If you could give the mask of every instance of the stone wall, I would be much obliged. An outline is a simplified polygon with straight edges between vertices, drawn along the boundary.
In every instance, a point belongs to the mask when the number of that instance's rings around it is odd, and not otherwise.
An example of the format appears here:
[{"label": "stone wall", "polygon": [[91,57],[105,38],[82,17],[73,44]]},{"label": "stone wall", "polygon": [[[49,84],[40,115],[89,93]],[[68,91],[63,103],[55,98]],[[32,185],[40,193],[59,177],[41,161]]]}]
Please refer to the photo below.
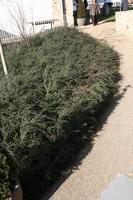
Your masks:
[{"label": "stone wall", "polygon": [[66,0],[66,17],[68,26],[73,26],[74,25],[73,12],[73,1],[71,0]]},{"label": "stone wall", "polygon": [[62,26],[64,24],[63,21],[63,13],[62,4],[62,0],[52,0],[52,9],[53,17],[54,19],[58,19],[59,21],[54,24],[57,26]]},{"label": "stone wall", "polygon": [[129,11],[124,11],[116,12],[116,31],[129,34],[133,34],[133,10],[127,10]]},{"label": "stone wall", "polygon": [[[53,18],[60,20],[54,25],[59,26],[60,26],[64,25],[63,16],[63,11],[62,0],[52,0],[52,4]],[[74,22],[73,21],[73,7],[72,0],[65,0],[66,12],[66,19],[68,26],[73,26]]]}]

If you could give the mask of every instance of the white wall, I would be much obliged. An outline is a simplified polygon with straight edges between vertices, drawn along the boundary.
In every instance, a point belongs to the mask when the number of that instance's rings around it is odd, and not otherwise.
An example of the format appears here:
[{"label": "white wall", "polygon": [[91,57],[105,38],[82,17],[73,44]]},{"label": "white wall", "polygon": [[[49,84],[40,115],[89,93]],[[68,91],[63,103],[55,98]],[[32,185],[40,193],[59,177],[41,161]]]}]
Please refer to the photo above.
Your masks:
[{"label": "white wall", "polygon": [[[12,33],[18,34],[17,26],[16,25],[13,19],[10,14],[9,10],[11,10],[11,11],[16,18],[18,17],[17,12],[18,14],[18,5],[22,8],[23,8],[27,23],[29,21],[35,20],[33,21],[39,20],[43,20],[52,18],[52,9],[51,0],[3,0],[1,4],[0,5],[0,28]],[[40,26],[39,28],[41,28]]]}]

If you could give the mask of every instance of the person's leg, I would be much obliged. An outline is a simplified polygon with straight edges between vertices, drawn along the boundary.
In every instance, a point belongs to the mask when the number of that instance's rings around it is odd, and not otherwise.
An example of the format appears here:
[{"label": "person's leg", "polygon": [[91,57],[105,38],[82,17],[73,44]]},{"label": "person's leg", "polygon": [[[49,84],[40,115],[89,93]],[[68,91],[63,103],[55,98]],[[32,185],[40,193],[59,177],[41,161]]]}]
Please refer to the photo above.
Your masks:
[{"label": "person's leg", "polygon": [[95,25],[97,25],[97,15],[95,15]]},{"label": "person's leg", "polygon": [[78,26],[77,19],[77,11],[73,11],[74,22],[74,26]]},{"label": "person's leg", "polygon": [[92,21],[93,27],[95,24],[95,17],[96,16],[92,15]]}]

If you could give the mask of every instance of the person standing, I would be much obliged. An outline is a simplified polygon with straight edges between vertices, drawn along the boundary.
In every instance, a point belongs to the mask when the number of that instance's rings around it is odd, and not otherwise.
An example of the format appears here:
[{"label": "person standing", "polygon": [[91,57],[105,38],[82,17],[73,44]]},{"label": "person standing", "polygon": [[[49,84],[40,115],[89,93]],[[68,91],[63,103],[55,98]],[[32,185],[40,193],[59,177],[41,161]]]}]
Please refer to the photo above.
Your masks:
[{"label": "person standing", "polygon": [[88,6],[88,4],[87,0],[83,0],[83,1],[85,8],[86,10]]},{"label": "person standing", "polygon": [[127,11],[128,9],[128,0],[122,0],[121,7],[121,11]]},{"label": "person standing", "polygon": [[73,0],[73,12],[74,22],[74,26],[78,26],[77,19],[77,14],[78,4],[78,0]]},{"label": "person standing", "polygon": [[100,7],[96,2],[96,0],[93,0],[93,1],[90,8],[90,15],[92,18],[92,22],[93,26],[97,25],[97,14],[100,13]]}]

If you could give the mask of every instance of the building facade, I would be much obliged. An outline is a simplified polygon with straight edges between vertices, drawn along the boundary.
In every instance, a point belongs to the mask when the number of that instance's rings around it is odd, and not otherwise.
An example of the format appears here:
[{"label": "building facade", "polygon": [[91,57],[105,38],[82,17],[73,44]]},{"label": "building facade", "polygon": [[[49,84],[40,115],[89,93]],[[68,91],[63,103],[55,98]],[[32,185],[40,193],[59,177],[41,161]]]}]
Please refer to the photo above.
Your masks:
[{"label": "building facade", "polygon": [[[25,20],[28,27],[28,22],[32,22],[50,19],[58,19],[58,20],[55,24],[55,26],[61,26],[65,24],[69,26],[73,26],[73,0],[24,0],[13,0],[9,1],[3,1],[3,3],[0,3],[0,29],[10,32],[14,34],[19,34],[18,29],[18,28],[14,22],[13,18],[14,16],[15,20],[19,20],[18,5],[21,11],[22,9],[23,11]],[[42,26],[36,26],[36,31],[41,31]],[[50,26],[44,25],[44,28],[50,28]],[[29,27],[28,32],[33,29],[32,28],[30,29]],[[11,16],[11,12],[12,14],[13,16]]]}]

